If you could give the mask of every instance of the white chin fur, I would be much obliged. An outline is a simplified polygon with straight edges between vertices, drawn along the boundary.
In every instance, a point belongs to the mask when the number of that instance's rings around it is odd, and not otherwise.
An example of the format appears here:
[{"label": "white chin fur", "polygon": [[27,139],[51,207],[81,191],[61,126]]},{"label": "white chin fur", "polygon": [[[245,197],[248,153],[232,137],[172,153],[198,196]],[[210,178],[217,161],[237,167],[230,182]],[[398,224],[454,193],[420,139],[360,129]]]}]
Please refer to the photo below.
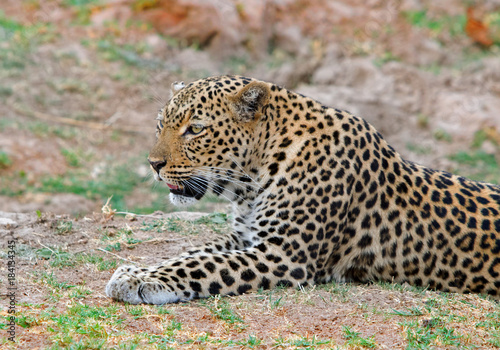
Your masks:
[{"label": "white chin fur", "polygon": [[180,195],[176,195],[172,193],[170,193],[169,196],[169,198],[172,204],[176,206],[189,206],[197,202],[197,200],[193,197],[187,197]]}]

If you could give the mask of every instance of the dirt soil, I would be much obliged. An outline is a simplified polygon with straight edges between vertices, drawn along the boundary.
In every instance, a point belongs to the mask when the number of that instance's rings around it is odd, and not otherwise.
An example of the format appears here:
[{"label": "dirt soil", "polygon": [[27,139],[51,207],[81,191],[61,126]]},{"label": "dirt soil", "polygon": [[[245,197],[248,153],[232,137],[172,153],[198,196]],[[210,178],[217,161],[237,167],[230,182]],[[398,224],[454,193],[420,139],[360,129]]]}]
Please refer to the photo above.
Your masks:
[{"label": "dirt soil", "polygon": [[[163,306],[167,313],[161,314],[153,306],[145,306],[146,315],[134,316],[126,305],[109,300],[103,290],[114,269],[98,270],[94,264],[87,263],[54,268],[53,262],[56,252],[46,259],[35,253],[45,249],[63,251],[73,256],[96,256],[122,264],[154,265],[165,259],[179,254],[191,247],[209,241],[216,233],[199,223],[195,235],[185,228],[180,232],[144,230],[159,220],[179,219],[186,224],[207,214],[184,212],[169,214],[157,213],[147,216],[128,219],[95,214],[78,219],[72,219],[66,216],[44,214],[41,218],[33,214],[11,214],[0,211],[0,240],[4,242],[15,240],[17,254],[16,258],[17,310],[19,315],[39,317],[44,308],[54,308],[62,313],[76,304],[102,308],[118,306],[115,316],[121,319],[120,328],[126,330],[127,337],[111,328],[107,337],[107,347],[117,346],[138,334],[162,335],[168,322],[174,320],[183,326],[172,339],[172,348],[227,348],[222,344],[230,342],[237,348],[247,348],[243,344],[253,337],[260,340],[255,349],[282,348],[302,348],[301,342],[312,341],[311,348],[330,348],[343,345],[346,349],[365,348],[346,337],[346,328],[371,341],[372,347],[383,349],[406,349],[409,343],[407,333],[412,331],[404,323],[411,319],[422,325],[433,321],[433,311],[424,311],[420,314],[407,316],[397,314],[414,310],[426,310],[430,304],[439,309],[447,307],[446,314],[454,316],[447,326],[452,328],[455,336],[465,337],[465,343],[482,348],[495,348],[489,341],[488,335],[477,328],[487,314],[497,310],[497,303],[473,295],[445,296],[431,291],[415,292],[410,286],[347,285],[319,286],[302,290],[287,289],[234,297],[218,298]],[[17,327],[15,349],[43,349],[53,345],[55,334],[47,331],[46,321],[32,324],[28,328]],[[103,233],[111,237],[126,229],[138,243],[126,244],[122,241],[122,251],[110,251],[103,249]],[[93,292],[76,300],[68,292],[54,295],[53,286],[41,277],[50,270],[51,280]],[[230,307],[238,318],[238,322],[232,323],[215,315],[212,309],[217,309],[220,304]],[[56,233],[61,221],[73,223],[70,232]],[[46,305],[40,309],[31,309],[29,305]],[[193,339],[212,339],[208,344],[201,340],[192,343]],[[155,348],[142,342],[139,348]],[[441,349],[451,348],[445,344],[432,348]]]}]

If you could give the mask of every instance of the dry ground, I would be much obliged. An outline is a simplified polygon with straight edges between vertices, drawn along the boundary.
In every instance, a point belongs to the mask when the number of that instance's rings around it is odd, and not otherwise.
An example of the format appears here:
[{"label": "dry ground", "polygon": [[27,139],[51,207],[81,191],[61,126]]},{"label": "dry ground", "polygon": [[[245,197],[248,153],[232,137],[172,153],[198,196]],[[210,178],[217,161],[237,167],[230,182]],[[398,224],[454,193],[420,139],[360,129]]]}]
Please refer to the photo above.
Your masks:
[{"label": "dry ground", "polygon": [[[302,290],[284,289],[249,294],[237,297],[219,297],[179,304],[159,306],[133,306],[114,302],[105,296],[104,287],[117,265],[125,263],[143,265],[156,264],[164,258],[179,254],[190,246],[202,243],[227,230],[226,216],[222,214],[207,216],[196,213],[180,213],[175,216],[158,213],[133,220],[96,214],[76,220],[64,216],[48,215],[10,215],[2,213],[1,242],[15,240],[15,274],[17,323],[14,344],[3,338],[1,347],[7,349],[84,348],[167,348],[206,349],[245,348],[260,349],[325,348],[354,349],[365,348],[406,349],[497,348],[500,344],[500,307],[497,302],[474,295],[445,294],[392,284],[357,285],[332,283]],[[7,272],[4,264],[1,270],[2,286],[7,284]],[[9,316],[4,308],[1,316]],[[8,260],[3,252],[2,261]]]}]

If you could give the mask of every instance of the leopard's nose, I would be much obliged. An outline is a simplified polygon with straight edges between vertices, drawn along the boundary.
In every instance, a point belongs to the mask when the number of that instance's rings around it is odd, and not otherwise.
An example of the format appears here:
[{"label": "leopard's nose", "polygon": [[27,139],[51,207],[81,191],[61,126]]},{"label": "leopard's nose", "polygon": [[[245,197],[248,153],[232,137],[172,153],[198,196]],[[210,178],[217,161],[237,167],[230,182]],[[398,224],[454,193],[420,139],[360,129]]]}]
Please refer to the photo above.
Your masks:
[{"label": "leopard's nose", "polygon": [[159,174],[160,170],[166,165],[166,161],[165,160],[159,161],[153,161],[149,160],[150,163],[153,169]]}]

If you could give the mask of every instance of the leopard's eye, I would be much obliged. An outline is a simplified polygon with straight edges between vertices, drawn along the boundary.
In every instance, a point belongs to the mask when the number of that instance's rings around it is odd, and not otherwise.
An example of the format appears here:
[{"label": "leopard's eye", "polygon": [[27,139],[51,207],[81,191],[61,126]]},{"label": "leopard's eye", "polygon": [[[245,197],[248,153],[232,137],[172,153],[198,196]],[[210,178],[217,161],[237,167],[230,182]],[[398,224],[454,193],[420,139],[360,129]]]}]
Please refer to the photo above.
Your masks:
[{"label": "leopard's eye", "polygon": [[204,130],[204,126],[202,125],[198,125],[194,124],[196,125],[192,125],[186,130],[190,133],[195,135],[200,133]]}]

